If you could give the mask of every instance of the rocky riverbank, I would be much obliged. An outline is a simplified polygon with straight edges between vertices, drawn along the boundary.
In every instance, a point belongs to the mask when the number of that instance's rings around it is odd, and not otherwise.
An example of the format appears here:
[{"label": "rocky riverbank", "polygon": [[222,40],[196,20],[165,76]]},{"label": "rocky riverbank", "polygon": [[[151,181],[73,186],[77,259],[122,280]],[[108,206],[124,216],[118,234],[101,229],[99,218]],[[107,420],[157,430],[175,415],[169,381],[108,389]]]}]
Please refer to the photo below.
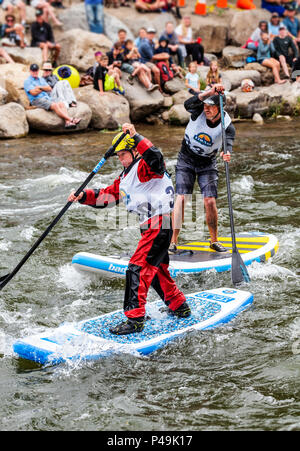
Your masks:
[{"label": "rocky riverbank", "polygon": [[[246,59],[252,52],[241,48],[261,19],[269,19],[270,15],[267,11],[259,9],[248,11],[242,11],[231,8],[227,10],[212,11],[206,17],[192,15],[192,24],[195,37],[201,37],[207,55],[210,59],[217,58],[220,63],[223,81],[228,92],[227,112],[235,119],[252,119],[254,115],[269,116],[299,114],[300,96],[300,83],[287,82],[283,85],[274,85],[271,71],[257,63],[246,64]],[[88,128],[101,129],[116,129],[121,122],[128,121],[165,122],[185,125],[190,118],[183,106],[184,100],[190,96],[181,79],[176,78],[166,83],[167,96],[163,96],[159,91],[147,92],[137,80],[132,86],[127,82],[125,73],[122,82],[125,91],[125,97],[111,92],[103,96],[99,96],[92,86],[81,87],[74,90],[78,103],[77,108],[70,108],[70,116],[80,116],[82,120],[76,130],[83,130]],[[105,36],[89,32],[86,20],[84,5],[73,0],[66,9],[59,13],[59,17],[65,26],[61,28],[54,28],[55,39],[61,44],[62,49],[58,63],[73,65],[82,75],[94,62],[94,53],[99,50],[105,52],[109,50],[117,39],[117,30],[123,28],[127,30],[128,38],[136,37],[141,26],[155,26],[159,35],[164,29],[166,21],[172,21],[176,26],[178,22],[170,13],[150,14],[141,14],[136,12],[134,8],[105,8]],[[63,121],[54,114],[43,110],[30,108],[23,86],[24,81],[29,75],[29,65],[33,63],[42,64],[42,56],[40,48],[5,48],[14,60],[15,64],[0,64],[0,138],[13,138],[25,136],[31,130],[40,130],[52,133],[66,133]],[[251,78],[255,84],[254,91],[247,93],[241,92],[240,85],[243,78]],[[28,24],[34,20],[35,16],[33,8],[27,7]],[[204,81],[209,68],[202,66],[199,71],[200,76]],[[185,14],[191,14],[193,7],[186,7],[181,11]],[[0,22],[3,22],[4,13],[1,9]]]}]

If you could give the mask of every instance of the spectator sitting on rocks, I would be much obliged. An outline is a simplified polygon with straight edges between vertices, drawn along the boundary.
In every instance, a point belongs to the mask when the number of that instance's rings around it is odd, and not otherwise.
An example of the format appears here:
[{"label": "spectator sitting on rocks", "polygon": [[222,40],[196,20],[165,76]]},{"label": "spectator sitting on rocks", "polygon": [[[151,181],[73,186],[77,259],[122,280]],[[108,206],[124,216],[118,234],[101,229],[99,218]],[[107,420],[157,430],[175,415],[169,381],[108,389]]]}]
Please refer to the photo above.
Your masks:
[{"label": "spectator sitting on rocks", "polygon": [[246,48],[248,49],[256,52],[257,50],[258,44],[261,36],[261,32],[265,32],[268,33],[268,22],[264,20],[261,20],[258,25],[258,26],[253,32],[248,40],[246,44]]},{"label": "spectator sitting on rocks", "polygon": [[[113,46],[112,50],[106,53],[106,54],[108,58],[108,65],[110,69],[115,69],[121,79],[121,67],[123,62],[123,58],[122,53],[124,56],[124,48],[123,50],[122,45],[120,42],[116,42]],[[101,55],[97,58],[98,64],[100,64],[101,56]]]},{"label": "spectator sitting on rocks", "polygon": [[134,43],[137,48],[141,45],[142,41],[147,39],[147,32],[146,28],[142,27],[139,30],[139,34],[137,38],[135,39]]},{"label": "spectator sitting on rocks", "polygon": [[2,9],[6,11],[8,14],[13,15],[14,11],[14,9],[16,6],[18,10],[20,15],[21,23],[25,28],[26,24],[26,7],[25,3],[21,0],[3,0],[2,4],[1,5]]},{"label": "spectator sitting on rocks", "polygon": [[194,40],[191,25],[191,20],[190,16],[184,16],[182,22],[175,30],[179,40],[183,54],[183,58],[190,54],[192,57],[192,61],[196,62],[199,65],[204,65],[202,64],[208,65],[209,63],[204,56],[204,49],[198,40]]},{"label": "spectator sitting on rocks", "polygon": [[72,118],[68,115],[68,111],[64,103],[65,102],[54,102],[50,94],[52,89],[46,81],[46,80],[38,75],[39,70],[39,66],[36,64],[32,64],[30,67],[30,76],[25,80],[24,85],[24,89],[27,95],[31,105],[44,109],[48,111],[50,110],[57,114],[60,118],[64,119],[65,123],[65,128],[69,129],[72,128],[76,128],[77,124],[80,122],[80,118]]},{"label": "spectator sitting on rocks", "polygon": [[54,25],[61,26],[64,24],[58,20],[54,12],[54,8],[49,4],[52,2],[48,2],[43,0],[31,0],[30,5],[34,8],[40,10],[42,10],[44,14],[44,18],[47,23],[49,20],[49,16],[52,20]]},{"label": "spectator sitting on rocks", "polygon": [[113,91],[121,93],[119,94],[124,94],[124,90],[121,85],[120,80],[119,73],[113,68],[109,68],[109,60],[107,55],[101,55],[99,58],[99,64],[95,71],[94,80],[94,89],[98,90],[100,95],[104,95],[108,91]]},{"label": "spectator sitting on rocks", "polygon": [[14,63],[14,61],[5,50],[1,47],[0,48],[0,57],[4,58],[7,63]]},{"label": "spectator sitting on rocks", "polygon": [[209,70],[206,77],[206,84],[210,87],[211,87],[215,84],[220,83],[222,84],[222,77],[219,71],[218,63],[216,60],[212,60],[209,67]]},{"label": "spectator sitting on rocks", "polygon": [[159,40],[159,46],[155,48],[154,55],[158,57],[160,57],[159,61],[164,61],[174,74],[174,75],[178,75],[180,78],[184,78],[183,77],[181,73],[181,68],[178,67],[173,61],[170,50],[168,45],[168,41],[165,37],[161,36]]},{"label": "spectator sitting on rocks", "polygon": [[177,34],[175,33],[174,26],[172,22],[167,22],[165,26],[165,30],[164,32],[161,36],[161,38],[164,38],[168,40],[168,47],[172,56],[176,55],[178,59],[178,64],[182,67],[184,67],[184,59],[182,53],[182,49],[180,48],[179,41]]},{"label": "spectator sitting on rocks", "polygon": [[279,61],[272,57],[275,52],[274,46],[272,41],[269,36],[268,33],[262,32],[261,37],[257,51],[257,62],[264,66],[271,68],[274,76],[275,83],[282,84],[288,80],[281,80],[279,73],[280,71],[280,65]]},{"label": "spectator sitting on rocks", "polygon": [[200,78],[197,72],[197,65],[195,62],[191,62],[188,67],[188,71],[185,77],[185,84],[189,92],[194,95],[200,92]]},{"label": "spectator sitting on rocks", "polygon": [[134,71],[128,77],[128,81],[131,85],[133,82],[133,76],[137,76],[146,89],[150,92],[158,88],[158,85],[152,84],[151,79],[151,69],[147,65],[140,62],[140,58],[141,56],[138,50],[134,45],[133,40],[127,40],[125,44],[125,52],[124,56],[126,59],[126,61],[134,67]]},{"label": "spectator sitting on rocks", "polygon": [[61,49],[60,44],[55,43],[53,32],[50,24],[44,21],[43,10],[37,10],[36,15],[36,21],[32,23],[31,28],[31,34],[32,38],[31,45],[33,47],[39,47],[42,49],[43,61],[49,61],[48,55],[50,50],[54,50],[53,62],[56,66],[56,61],[59,55]]},{"label": "spectator sitting on rocks", "polygon": [[286,16],[283,21],[283,23],[286,27],[288,31],[289,36],[294,39],[294,40],[300,47],[300,25],[299,20],[295,17],[297,12],[293,5],[287,5],[286,8]]},{"label": "spectator sitting on rocks", "polygon": [[[293,39],[289,36],[286,27],[282,24],[279,29],[279,36],[276,36],[273,40],[274,49],[275,49],[274,55],[279,61],[285,74],[286,78],[290,78],[289,70],[287,65],[293,67],[293,63],[297,60],[299,53],[298,48],[295,44]],[[292,54],[290,54],[290,49]]]},{"label": "spectator sitting on rocks", "polygon": [[272,40],[274,37],[279,35],[279,27],[281,24],[280,18],[279,14],[275,12],[276,13],[272,13],[272,15],[268,24],[268,31],[270,39]]},{"label": "spectator sitting on rocks", "polygon": [[160,69],[156,66],[155,62],[159,61],[162,58],[158,55],[154,55],[155,49],[155,44],[154,40],[156,31],[153,27],[147,28],[147,39],[143,40],[140,45],[138,49],[141,56],[139,61],[145,64],[149,67],[153,75],[154,83],[158,85],[160,92],[162,92],[160,74]]},{"label": "spectator sitting on rocks", "polygon": [[54,102],[64,102],[66,107],[76,107],[77,103],[76,98],[73,92],[73,90],[68,80],[60,80],[56,75],[52,73],[53,69],[51,62],[45,62],[42,67],[43,73],[43,77],[52,89],[51,93],[51,97]]},{"label": "spectator sitting on rocks", "polygon": [[15,16],[11,14],[7,14],[5,17],[5,24],[0,26],[0,36],[2,45],[7,46],[19,46],[22,48],[27,47],[24,39],[24,34],[25,30],[23,25],[15,23]]}]

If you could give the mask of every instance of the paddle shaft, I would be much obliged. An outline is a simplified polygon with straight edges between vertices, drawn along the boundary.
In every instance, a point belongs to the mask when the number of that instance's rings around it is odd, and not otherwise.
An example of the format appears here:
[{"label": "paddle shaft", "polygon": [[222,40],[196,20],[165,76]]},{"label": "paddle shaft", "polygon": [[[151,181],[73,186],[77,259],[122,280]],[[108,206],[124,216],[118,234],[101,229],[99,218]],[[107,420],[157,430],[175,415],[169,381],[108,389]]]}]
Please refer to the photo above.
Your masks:
[{"label": "paddle shaft", "polygon": [[[227,191],[227,195],[229,211],[231,233],[232,243],[232,269],[231,267],[232,282],[235,284],[241,283],[243,280],[249,283],[250,279],[248,272],[244,263],[237,249],[234,222],[230,183],[229,166],[228,162],[224,161],[225,166],[225,170]],[[227,147],[227,143],[226,139],[224,118],[223,99],[223,95],[219,94],[220,108],[221,118],[222,136],[223,150],[224,154],[228,154]]]},{"label": "paddle shaft", "polygon": [[[0,278],[0,290],[2,290],[6,285],[17,273],[22,267],[41,243],[70,207],[74,203],[69,201],[62,209],[56,217],[38,239],[27,253],[13,270],[12,272]],[[97,173],[107,160],[114,152],[114,151],[117,146],[125,136],[125,133],[123,133],[113,146],[110,147],[103,158],[99,162],[96,166],[79,188],[78,188],[74,194],[76,198],[88,184]]]},{"label": "paddle shaft", "polygon": [[[234,224],[233,211],[231,194],[230,179],[229,170],[229,166],[228,162],[224,161],[225,167],[226,183],[227,191],[227,195],[229,211],[230,220],[230,224],[232,239],[232,246],[233,250],[237,250],[236,243]],[[223,151],[226,155],[228,153],[227,148],[227,144],[225,132],[224,116],[223,101],[223,96],[219,94],[220,104],[221,121],[222,131],[222,135]]]}]

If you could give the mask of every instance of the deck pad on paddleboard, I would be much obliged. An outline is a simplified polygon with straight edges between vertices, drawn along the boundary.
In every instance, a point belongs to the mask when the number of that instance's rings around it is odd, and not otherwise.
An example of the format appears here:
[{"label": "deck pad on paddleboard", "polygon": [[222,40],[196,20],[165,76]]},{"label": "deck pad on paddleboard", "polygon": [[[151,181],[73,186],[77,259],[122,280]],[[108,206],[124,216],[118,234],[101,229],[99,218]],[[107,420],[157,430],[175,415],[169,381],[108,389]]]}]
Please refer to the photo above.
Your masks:
[{"label": "deck pad on paddleboard", "polygon": [[147,304],[146,308],[148,317],[143,332],[120,336],[109,333],[109,329],[125,319],[123,311],[121,310],[79,322],[80,323],[65,324],[56,329],[50,330],[42,334],[30,336],[19,340],[12,347],[19,357],[43,364],[55,364],[70,359],[97,359],[116,352],[136,352],[142,354],[148,354],[161,347],[169,341],[192,330],[212,328],[229,321],[253,301],[253,295],[249,292],[228,288],[221,288],[194,293],[186,296],[192,312],[190,317],[181,319],[167,314],[162,301],[158,301]]},{"label": "deck pad on paddleboard", "polygon": [[[219,272],[225,271],[231,269],[231,260],[232,246],[231,237],[220,237],[219,240],[229,252],[220,253],[210,249],[208,241],[192,241],[178,246],[178,254],[170,255],[170,264],[169,268],[172,277],[176,277],[179,273],[198,273],[205,270],[214,269]],[[105,256],[84,252],[80,252],[75,255],[72,260],[72,264],[77,269],[97,273],[106,277],[124,277],[131,254],[125,254],[117,256]],[[265,262],[277,252],[279,246],[278,239],[273,235],[268,235],[257,232],[239,234],[236,237],[237,247],[242,259],[247,266],[254,261]]]}]

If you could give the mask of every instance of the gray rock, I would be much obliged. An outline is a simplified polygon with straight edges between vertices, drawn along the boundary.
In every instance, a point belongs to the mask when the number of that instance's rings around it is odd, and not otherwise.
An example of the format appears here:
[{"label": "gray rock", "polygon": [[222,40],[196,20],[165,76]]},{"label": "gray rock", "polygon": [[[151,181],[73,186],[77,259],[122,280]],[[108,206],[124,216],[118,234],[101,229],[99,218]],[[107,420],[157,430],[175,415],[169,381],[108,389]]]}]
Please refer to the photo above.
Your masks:
[{"label": "gray rock", "polygon": [[40,66],[42,65],[43,60],[42,55],[42,51],[40,48],[34,47],[28,47],[24,48],[16,47],[6,47],[5,49],[10,56],[12,57],[15,62],[19,63],[30,66],[29,65],[34,63]]},{"label": "gray rock", "polygon": [[189,122],[190,118],[190,113],[188,113],[182,104],[178,104],[172,106],[168,113],[168,119],[171,125],[185,125]]},{"label": "gray rock", "polygon": [[227,71],[222,71],[222,76],[225,81],[225,78],[229,81],[231,85],[231,89],[234,89],[239,88],[243,79],[250,79],[254,82],[255,86],[260,86],[261,84],[261,73],[255,70],[225,70]]},{"label": "gray rock", "polygon": [[83,130],[87,128],[91,120],[92,116],[92,112],[88,105],[80,101],[77,102],[77,107],[68,109],[68,112],[71,117],[80,117],[81,121],[75,129],[64,129],[65,121],[59,117],[53,112],[49,111],[39,108],[27,110],[26,113],[27,120],[31,129],[49,132],[50,133],[62,133],[78,131]]},{"label": "gray rock", "polygon": [[90,126],[96,129],[117,129],[119,125],[125,122],[130,122],[130,109],[128,100],[123,96],[111,92],[107,92],[102,96],[94,89],[92,85],[73,89],[77,99],[87,104],[90,108],[92,112],[92,116]]},{"label": "gray rock", "polygon": [[183,80],[178,77],[174,77],[173,79],[166,82],[164,86],[164,91],[165,89],[166,93],[173,94],[183,89],[185,89],[185,85],[184,80]]},{"label": "gray rock", "polygon": [[231,46],[227,46],[223,49],[222,53],[224,64],[230,67],[241,67],[245,65],[246,63],[246,58],[249,56],[253,55],[253,51],[239,47]]},{"label": "gray rock", "polygon": [[11,101],[10,103],[0,106],[0,138],[20,138],[26,136],[28,133],[29,129],[24,108],[20,105]]},{"label": "gray rock", "polygon": [[130,107],[130,116],[132,121],[137,121],[141,120],[147,116],[159,110],[163,106],[164,102],[164,98],[158,89],[151,92],[147,91],[144,86],[142,86],[138,80],[134,79],[133,85],[129,84],[127,80],[128,74],[122,72],[122,78],[121,83],[125,90],[125,96],[129,103]]}]

